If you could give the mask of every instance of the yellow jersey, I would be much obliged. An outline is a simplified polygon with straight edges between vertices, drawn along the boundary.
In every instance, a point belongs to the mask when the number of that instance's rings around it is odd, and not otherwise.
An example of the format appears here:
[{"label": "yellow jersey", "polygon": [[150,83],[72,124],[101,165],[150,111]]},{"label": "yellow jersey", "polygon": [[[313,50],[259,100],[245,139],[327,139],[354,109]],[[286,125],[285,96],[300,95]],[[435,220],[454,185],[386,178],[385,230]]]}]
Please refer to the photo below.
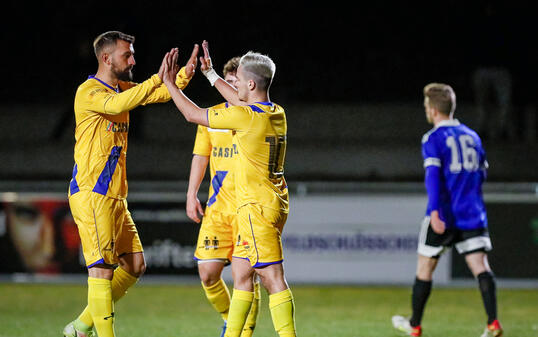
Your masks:
[{"label": "yellow jersey", "polygon": [[[157,73],[147,80],[139,84],[131,82],[120,81],[117,88],[112,87],[94,76],[90,76],[87,80],[78,87],[75,97],[74,108],[76,124],[75,133],[74,159],[75,163],[69,189],[69,196],[81,190],[89,190],[112,198],[123,199],[127,197],[128,188],[127,184],[126,169],[127,142],[129,126],[129,111],[137,106],[155,103],[167,102],[172,98]],[[183,67],[178,74],[176,82],[179,88],[185,88],[190,79],[186,75]]]},{"label": "yellow jersey", "polygon": [[238,156],[235,161],[235,177],[236,195],[238,202],[238,207],[251,203],[257,203],[264,207],[270,208],[281,212],[288,213],[289,205],[288,189],[284,176],[284,164],[287,140],[287,124],[284,109],[279,105],[269,102],[258,102],[252,105],[242,106],[231,106],[227,108],[211,108],[207,110],[209,126],[216,129],[232,129],[233,142],[238,152]]},{"label": "yellow jersey", "polygon": [[[208,198],[206,206],[212,210],[227,214],[235,214],[237,209],[237,204],[235,195],[235,181],[234,173],[235,165],[233,160],[237,157],[238,153],[236,146],[232,141],[232,131],[228,129],[214,129],[198,125],[193,152],[193,154],[209,157],[210,175],[211,180]],[[211,108],[216,109],[228,108],[228,103],[224,102]]]}]

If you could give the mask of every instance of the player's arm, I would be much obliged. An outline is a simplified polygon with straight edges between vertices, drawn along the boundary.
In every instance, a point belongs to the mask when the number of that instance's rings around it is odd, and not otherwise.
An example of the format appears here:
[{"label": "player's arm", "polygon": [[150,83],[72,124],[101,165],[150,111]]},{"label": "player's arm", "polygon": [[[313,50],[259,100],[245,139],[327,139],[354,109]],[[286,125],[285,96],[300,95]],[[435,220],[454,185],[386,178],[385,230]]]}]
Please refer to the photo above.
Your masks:
[{"label": "player's arm", "polygon": [[441,219],[439,215],[440,203],[440,195],[441,175],[441,171],[440,167],[432,166],[427,166],[425,174],[425,184],[428,196],[429,201],[431,206],[431,210],[430,215],[432,228],[436,233],[441,234],[445,231],[445,223]]},{"label": "player's arm", "polygon": [[147,98],[156,88],[162,84],[161,78],[156,74],[147,80],[133,87],[118,94],[112,94],[104,89],[92,90],[87,96],[88,109],[92,111],[112,115],[116,115],[131,110],[144,103]]},{"label": "player's arm", "polygon": [[[143,105],[151,104],[156,103],[163,103],[168,102],[171,98],[171,96],[166,85],[163,83],[153,91],[142,104]],[[191,78],[187,77],[185,71],[186,67],[182,67],[178,73],[176,77],[175,83],[178,88],[183,89],[187,86]]]},{"label": "player's arm", "polygon": [[166,58],[166,54],[165,56],[158,73],[149,78],[149,79],[118,94],[112,94],[105,90],[94,90],[88,94],[88,109],[95,112],[113,115],[116,115],[131,110],[144,103],[153,91],[163,83],[162,80],[164,73]]},{"label": "player's arm", "polygon": [[424,160],[425,176],[425,185],[431,210],[430,215],[430,219],[432,228],[436,233],[441,234],[444,232],[446,227],[444,221],[442,221],[439,214],[440,204],[441,174],[442,174],[441,167],[441,162],[437,155],[437,152],[433,142],[426,141],[423,145],[422,150]]},{"label": "player's arm", "polygon": [[487,171],[489,168],[489,162],[488,164],[486,153],[482,145],[482,143],[480,139],[478,139],[478,146],[479,160],[480,164],[479,168],[481,176],[483,183],[487,178]]},{"label": "player's arm", "polygon": [[188,122],[194,123],[199,125],[208,126],[208,122],[207,109],[200,108],[185,95],[177,86],[173,80],[176,76],[178,70],[177,62],[178,52],[177,48],[173,48],[165,57],[166,63],[163,80],[176,106]]},{"label": "player's arm", "polygon": [[238,92],[237,89],[228,83],[217,74],[212,65],[211,59],[209,54],[208,43],[206,40],[203,40],[202,47],[204,52],[204,56],[200,58],[200,68],[205,77],[209,80],[210,84],[216,88],[226,101],[236,106],[241,105],[246,105],[246,102],[241,101],[238,96]]},{"label": "player's arm", "polygon": [[199,189],[205,175],[205,172],[209,161],[209,157],[196,154],[193,154],[191,165],[187,195],[187,199],[186,210],[188,217],[197,223],[201,222],[200,221],[199,215],[204,216],[204,211],[198,198]]},{"label": "player's arm", "polygon": [[[190,57],[185,66],[181,68],[177,74],[176,78],[175,83],[178,88],[182,90],[186,87],[194,75],[197,64],[197,56],[199,47],[196,43]],[[166,85],[162,84],[162,85],[155,89],[147,99],[144,105],[154,103],[161,103],[168,102],[171,98],[171,96]]]}]

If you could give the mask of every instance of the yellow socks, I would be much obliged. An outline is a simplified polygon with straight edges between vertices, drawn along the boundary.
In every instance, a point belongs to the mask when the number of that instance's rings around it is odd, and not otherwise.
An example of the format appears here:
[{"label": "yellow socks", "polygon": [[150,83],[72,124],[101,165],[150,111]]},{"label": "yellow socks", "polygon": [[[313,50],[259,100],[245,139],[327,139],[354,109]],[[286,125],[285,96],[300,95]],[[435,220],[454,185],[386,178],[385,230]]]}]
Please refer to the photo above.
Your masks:
[{"label": "yellow socks", "polygon": [[254,292],[245,291],[234,289],[233,294],[231,301],[229,314],[229,318],[227,322],[227,327],[225,337],[239,337],[241,334],[248,314],[249,314],[252,304],[254,300]]},{"label": "yellow socks", "polygon": [[274,327],[280,337],[295,337],[296,335],[294,313],[294,300],[290,289],[289,288],[281,292],[269,295],[269,305]]},{"label": "yellow socks", "polygon": [[[113,278],[111,282],[112,296],[112,300],[115,302],[122,298],[126,293],[128,288],[132,286],[136,283],[138,279],[127,272],[120,267],[117,267],[114,271]],[[93,326],[93,320],[91,315],[87,306],[78,318],[78,320],[88,326]]]},{"label": "yellow socks", "polygon": [[254,285],[254,299],[249,313],[248,314],[243,330],[240,336],[243,337],[251,337],[255,328],[259,312],[261,296],[260,283],[256,282]]},{"label": "yellow socks", "polygon": [[114,302],[115,302],[122,298],[126,294],[128,289],[132,286],[138,281],[137,277],[133,276],[121,268],[121,267],[117,267],[114,271],[113,278],[111,282],[112,292],[112,298]]},{"label": "yellow socks", "polygon": [[113,324],[114,322],[114,313],[112,297],[111,281],[104,279],[88,277],[88,304],[89,310],[99,337],[113,337],[115,336]]},{"label": "yellow socks", "polygon": [[227,321],[230,307],[230,294],[228,289],[225,283],[222,278],[218,282],[208,287],[201,283],[207,298],[216,311],[219,312],[224,321]]}]

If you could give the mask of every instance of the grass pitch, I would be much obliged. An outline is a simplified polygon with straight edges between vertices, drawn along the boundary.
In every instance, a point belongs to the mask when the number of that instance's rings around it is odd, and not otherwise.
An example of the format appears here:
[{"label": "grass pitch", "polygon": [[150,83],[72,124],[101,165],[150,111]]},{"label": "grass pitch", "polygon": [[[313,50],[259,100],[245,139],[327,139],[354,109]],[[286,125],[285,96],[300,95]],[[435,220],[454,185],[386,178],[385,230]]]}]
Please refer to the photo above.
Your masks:
[{"label": "grass pitch", "polygon": [[[390,321],[392,315],[397,314],[409,315],[411,288],[399,287],[291,286],[296,302],[296,320],[299,337],[394,337],[402,335],[393,330]],[[199,285],[150,285],[141,284],[134,287],[116,306],[115,330],[118,337],[180,336],[191,337],[219,336],[222,323],[219,316],[208,303]],[[82,285],[4,284],[0,285],[0,337],[32,336],[39,337],[60,337],[64,325],[76,317],[84,307],[86,299],[86,287]],[[485,315],[478,290],[474,288],[452,289],[434,287],[423,321],[424,337],[479,337],[485,326]],[[538,336],[538,289],[499,289],[498,294],[499,316],[504,327],[506,337],[517,337]],[[254,337],[276,336],[269,313],[267,294],[262,290],[262,307]]]}]

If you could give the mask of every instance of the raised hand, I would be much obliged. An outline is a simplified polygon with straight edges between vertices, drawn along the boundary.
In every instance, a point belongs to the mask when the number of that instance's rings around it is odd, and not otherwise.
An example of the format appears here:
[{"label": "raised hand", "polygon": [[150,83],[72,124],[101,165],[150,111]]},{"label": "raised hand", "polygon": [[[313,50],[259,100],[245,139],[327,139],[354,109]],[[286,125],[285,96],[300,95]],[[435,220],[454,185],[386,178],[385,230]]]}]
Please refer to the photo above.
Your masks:
[{"label": "raised hand", "polygon": [[193,74],[194,75],[197,64],[197,57],[199,49],[199,45],[195,44],[192,52],[190,57],[185,66],[185,72],[188,78],[192,78]]},{"label": "raised hand", "polygon": [[178,53],[178,49],[176,48],[172,48],[171,51],[166,54],[165,59],[165,66],[163,78],[163,82],[167,85],[172,84],[174,84],[175,80],[176,77],[179,70],[179,66],[177,65]]},{"label": "raised hand", "polygon": [[205,39],[202,44],[202,47],[204,52],[204,56],[200,58],[200,66],[201,72],[205,74],[212,69],[213,69],[213,67],[209,53],[208,43]]},{"label": "raised hand", "polygon": [[160,67],[158,73],[159,78],[164,82],[164,74],[166,66],[166,62],[168,53],[166,53],[165,56],[164,56]]}]

